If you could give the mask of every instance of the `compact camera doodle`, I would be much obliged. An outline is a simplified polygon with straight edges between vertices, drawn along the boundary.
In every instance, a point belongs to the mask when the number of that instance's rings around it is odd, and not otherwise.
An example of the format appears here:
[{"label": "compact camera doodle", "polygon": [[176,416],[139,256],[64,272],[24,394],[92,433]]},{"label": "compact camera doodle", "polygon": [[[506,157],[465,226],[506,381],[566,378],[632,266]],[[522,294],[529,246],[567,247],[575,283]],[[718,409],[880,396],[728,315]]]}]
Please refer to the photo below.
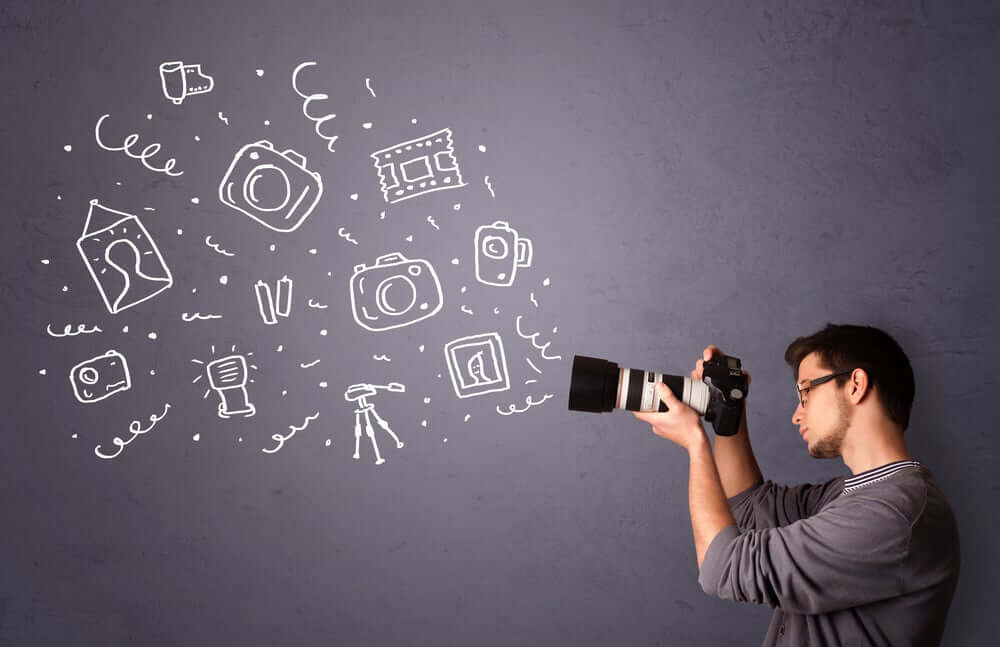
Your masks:
[{"label": "compact camera doodle", "polygon": [[532,255],[532,244],[530,239],[519,237],[517,231],[503,221],[497,221],[490,225],[485,225],[478,228],[475,235],[475,264],[477,280],[484,284],[496,286],[509,286],[513,284],[518,267],[527,267],[531,265]]},{"label": "compact camera doodle", "polygon": [[374,266],[356,265],[351,280],[351,302],[355,321],[364,328],[371,331],[382,331],[402,327],[425,319],[437,313],[442,307],[442,294],[440,282],[433,267],[428,261],[420,259],[408,259],[401,253],[395,252],[378,257]]},{"label": "compact camera doodle", "polygon": [[116,393],[129,390],[131,386],[131,381],[128,365],[124,356],[116,350],[108,350],[106,353],[77,364],[70,370],[69,377],[76,399],[82,403],[93,403],[104,399]]},{"label": "compact camera doodle", "polygon": [[293,150],[277,151],[271,142],[262,140],[242,147],[236,154],[219,187],[219,197],[222,203],[239,211],[274,231],[288,232],[296,230],[313,210],[322,195],[322,177],[306,168],[306,158]]}]

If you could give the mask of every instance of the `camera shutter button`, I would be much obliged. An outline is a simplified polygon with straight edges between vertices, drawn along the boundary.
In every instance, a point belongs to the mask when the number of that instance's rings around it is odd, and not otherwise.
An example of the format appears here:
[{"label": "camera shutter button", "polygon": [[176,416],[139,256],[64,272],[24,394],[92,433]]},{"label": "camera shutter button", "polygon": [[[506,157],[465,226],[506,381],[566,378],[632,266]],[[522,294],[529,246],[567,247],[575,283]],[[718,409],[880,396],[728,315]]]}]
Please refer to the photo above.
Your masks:
[{"label": "camera shutter button", "polygon": [[740,389],[733,388],[730,392],[730,397],[737,400],[742,399],[743,395],[742,391],[738,390]]}]

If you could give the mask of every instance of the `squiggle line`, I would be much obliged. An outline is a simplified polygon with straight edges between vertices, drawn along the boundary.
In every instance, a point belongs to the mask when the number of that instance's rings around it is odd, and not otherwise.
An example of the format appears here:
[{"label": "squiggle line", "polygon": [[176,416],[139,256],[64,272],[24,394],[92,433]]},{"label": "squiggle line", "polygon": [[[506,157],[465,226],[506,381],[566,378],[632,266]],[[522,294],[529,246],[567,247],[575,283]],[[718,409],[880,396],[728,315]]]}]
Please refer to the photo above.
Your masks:
[{"label": "squiggle line", "polygon": [[358,244],[357,240],[353,239],[350,233],[346,231],[342,226],[338,230],[338,236],[342,237],[355,245],[359,245]]},{"label": "squiggle line", "polygon": [[536,367],[532,361],[531,362],[530,358],[526,358],[527,363],[530,365],[533,370],[539,374],[542,374],[542,371]]},{"label": "squiggle line", "polygon": [[221,248],[218,243],[211,243],[210,240],[211,236],[209,234],[205,239],[205,244],[211,248],[218,253],[230,257],[235,256],[235,254]]},{"label": "squiggle line", "polygon": [[222,315],[215,314],[211,314],[203,315],[200,313],[196,312],[189,315],[186,311],[181,316],[183,321],[188,322],[196,320],[206,320],[217,319],[222,318]]},{"label": "squiggle line", "polygon": [[288,426],[291,431],[288,435],[283,436],[280,434],[273,434],[272,439],[278,442],[277,447],[271,450],[262,447],[262,452],[273,454],[280,450],[286,441],[294,436],[297,431],[301,431],[308,427],[310,421],[318,418],[320,412],[317,412],[311,416],[307,416],[304,420],[302,426],[298,427],[292,425]]},{"label": "squiggle line", "polygon": [[384,355],[373,355],[373,359],[380,361],[392,362],[391,361],[391,359],[387,356],[383,354]]},{"label": "squiggle line", "polygon": [[470,315],[474,314],[472,310],[468,308],[463,304],[460,308],[461,311],[466,313]]},{"label": "squiggle line", "polygon": [[377,96],[376,95],[372,89],[370,83],[370,78],[366,77],[365,80],[366,87],[373,97],[373,98]]},{"label": "squiggle line", "polygon": [[437,230],[439,230],[440,229],[434,220],[432,216],[428,216],[426,220]]},{"label": "squiggle line", "polygon": [[171,172],[176,163],[176,158],[168,158],[161,169],[150,165],[147,160],[158,153],[162,147],[160,143],[154,143],[145,147],[138,153],[133,153],[131,149],[139,139],[139,135],[135,133],[128,134],[122,141],[122,145],[117,147],[109,147],[102,142],[100,134],[101,123],[111,114],[105,114],[99,118],[95,125],[95,138],[98,145],[103,149],[109,151],[121,151],[131,158],[140,160],[147,169],[174,177],[182,175],[184,171]]},{"label": "squiggle line", "polygon": [[309,299],[307,303],[308,307],[319,309],[325,309],[330,306],[322,304],[313,299]]},{"label": "squiggle line", "polygon": [[228,118],[224,116],[222,112],[220,110],[218,113],[218,118],[222,121],[228,126],[229,124]]},{"label": "squiggle line", "polygon": [[71,331],[72,327],[72,324],[65,324],[62,334],[51,331],[51,324],[47,324],[46,329],[50,336],[57,337],[75,336],[81,334],[87,334],[104,332],[96,325],[91,329],[87,329],[85,324],[78,324],[75,332]]},{"label": "squiggle line", "polygon": [[303,368],[308,368],[314,366],[319,363],[320,363],[320,359],[317,359],[312,362],[308,363],[300,363],[300,367]]},{"label": "squiggle line", "polygon": [[495,198],[495,194],[492,186],[490,182],[489,181],[489,177],[488,175],[484,177],[484,181],[491,194],[492,197]]},{"label": "squiggle line", "polygon": [[129,430],[133,437],[126,441],[117,436],[113,438],[112,443],[119,449],[113,454],[105,454],[100,451],[101,445],[95,446],[94,451],[97,456],[103,459],[112,459],[120,455],[126,445],[130,444],[138,435],[144,434],[151,430],[157,422],[165,417],[171,405],[167,402],[161,415],[152,414],[149,416],[150,424],[146,429],[142,429],[141,424],[139,420],[133,420],[129,426]]},{"label": "squiggle line", "polygon": [[302,63],[295,68],[292,75],[292,86],[294,91],[303,99],[302,112],[304,116],[315,123],[314,130],[318,136],[328,142],[327,147],[330,152],[335,152],[334,144],[338,136],[330,136],[324,135],[321,131],[322,125],[326,122],[336,118],[336,114],[330,113],[320,117],[315,117],[308,113],[308,107],[311,102],[327,100],[329,96],[323,93],[306,94],[299,90],[297,86],[297,77],[302,68],[313,65],[317,65],[315,61],[308,61]]},{"label": "squiggle line", "polygon": [[551,345],[551,341],[541,346],[537,345],[535,338],[541,333],[537,332],[531,335],[526,335],[521,331],[520,326],[521,315],[517,315],[516,320],[516,329],[518,335],[525,339],[529,339],[534,347],[541,351],[541,357],[548,360],[561,359],[560,355],[552,356],[547,356],[545,353],[546,349]]},{"label": "squiggle line", "polygon": [[533,291],[529,295],[530,300],[534,305],[536,308],[540,306],[535,298]]},{"label": "squiggle line", "polygon": [[500,415],[511,415],[515,413],[523,413],[533,406],[541,404],[554,395],[550,394],[545,394],[541,400],[537,402],[533,401],[530,395],[526,398],[526,406],[522,409],[517,409],[515,404],[508,405],[508,411],[506,412],[502,411],[499,405],[495,408]]}]

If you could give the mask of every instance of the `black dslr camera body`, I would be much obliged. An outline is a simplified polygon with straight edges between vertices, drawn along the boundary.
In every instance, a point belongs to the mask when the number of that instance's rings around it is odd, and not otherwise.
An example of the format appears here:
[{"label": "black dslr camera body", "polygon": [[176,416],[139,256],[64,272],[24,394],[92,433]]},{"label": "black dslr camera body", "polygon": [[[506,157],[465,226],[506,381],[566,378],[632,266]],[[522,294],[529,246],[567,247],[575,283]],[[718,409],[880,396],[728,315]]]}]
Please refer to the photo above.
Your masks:
[{"label": "black dslr camera body", "polygon": [[714,356],[703,364],[703,378],[700,382],[687,377],[657,373],[638,369],[619,368],[617,364],[598,358],[576,355],[573,363],[569,399],[569,410],[592,412],[610,411],[616,408],[634,411],[666,411],[668,407],[656,397],[655,384],[662,381],[678,398],[712,423],[716,436],[732,436],[738,432],[748,390],[747,375],[742,371],[740,358],[725,355]]}]

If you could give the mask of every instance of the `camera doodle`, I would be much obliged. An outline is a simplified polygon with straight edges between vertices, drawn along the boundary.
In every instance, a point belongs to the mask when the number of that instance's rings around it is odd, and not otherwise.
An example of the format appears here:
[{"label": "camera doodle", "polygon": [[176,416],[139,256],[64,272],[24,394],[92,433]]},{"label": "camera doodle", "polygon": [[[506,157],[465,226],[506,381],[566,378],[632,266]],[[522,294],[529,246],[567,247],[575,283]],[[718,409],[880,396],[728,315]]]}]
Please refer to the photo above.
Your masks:
[{"label": "camera doodle", "polygon": [[83,232],[77,241],[77,247],[109,311],[114,314],[150,299],[173,285],[173,279],[155,243],[137,216],[106,208],[95,199],[90,201],[90,207]]},{"label": "camera doodle", "polygon": [[489,225],[480,226],[475,233],[475,265],[476,277],[479,282],[488,285],[505,287],[513,285],[518,268],[531,266],[533,249],[531,240],[519,236],[517,231],[503,221],[497,221]]},{"label": "camera doodle", "polygon": [[505,391],[509,389],[509,379],[503,343],[498,333],[494,332],[460,338],[445,344],[444,351],[455,394],[461,399],[493,392]]},{"label": "camera doodle", "polygon": [[201,64],[184,65],[183,61],[168,61],[160,64],[159,69],[164,96],[176,105],[180,105],[187,96],[208,93],[214,88],[214,78],[201,72]]},{"label": "camera doodle", "polygon": [[401,253],[395,252],[378,257],[374,266],[356,265],[350,281],[351,303],[355,321],[364,328],[371,331],[383,331],[407,326],[432,316],[442,309],[443,301],[441,285],[433,266],[424,259],[408,259]]},{"label": "camera doodle", "polygon": [[92,403],[100,401],[116,393],[126,391],[131,388],[131,379],[128,365],[124,356],[116,350],[109,350],[103,354],[81,362],[70,369],[69,377],[76,399],[82,403]]},{"label": "camera doodle", "polygon": [[306,158],[292,150],[276,151],[270,141],[262,140],[243,147],[237,152],[219,187],[219,198],[222,203],[248,216],[273,231],[290,232],[298,228],[316,206],[322,194],[322,177],[306,168]]},{"label": "camera doodle", "polygon": [[378,173],[380,185],[385,201],[391,204],[431,192],[465,186],[454,153],[451,129],[445,129],[377,151],[371,155]]}]

